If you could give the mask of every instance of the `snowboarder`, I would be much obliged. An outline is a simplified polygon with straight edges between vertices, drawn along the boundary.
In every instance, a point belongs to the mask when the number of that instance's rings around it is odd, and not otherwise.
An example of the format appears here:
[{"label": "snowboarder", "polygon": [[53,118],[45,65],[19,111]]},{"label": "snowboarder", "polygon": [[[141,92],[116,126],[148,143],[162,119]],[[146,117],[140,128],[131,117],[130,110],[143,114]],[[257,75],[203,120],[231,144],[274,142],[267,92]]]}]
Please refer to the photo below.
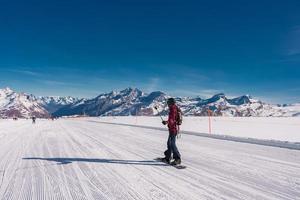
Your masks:
[{"label": "snowboarder", "polygon": [[[182,119],[178,119],[179,113],[179,111],[181,115],[181,112],[176,103],[174,98],[169,98],[167,101],[167,102],[169,109],[169,116],[167,121],[162,121],[163,125],[168,125],[169,133],[169,135],[167,143],[167,149],[164,153],[165,157],[161,160],[164,162],[172,164],[173,165],[180,165],[181,163],[181,156],[176,145],[176,137],[179,131],[179,127],[178,120],[180,120]],[[171,163],[171,157],[173,153],[173,155],[174,161]]]}]

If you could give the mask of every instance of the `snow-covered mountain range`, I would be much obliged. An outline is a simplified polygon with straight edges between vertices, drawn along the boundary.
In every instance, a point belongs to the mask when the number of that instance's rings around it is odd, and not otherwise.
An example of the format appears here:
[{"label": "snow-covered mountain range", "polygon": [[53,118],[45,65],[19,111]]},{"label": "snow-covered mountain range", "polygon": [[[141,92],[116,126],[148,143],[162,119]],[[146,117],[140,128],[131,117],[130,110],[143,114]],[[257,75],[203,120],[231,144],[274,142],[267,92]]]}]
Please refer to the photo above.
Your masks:
[{"label": "snow-covered mountain range", "polygon": [[5,88],[0,90],[0,118],[17,117],[23,117],[28,118],[32,116],[41,117],[49,117],[49,113],[37,100],[35,96],[23,93],[19,93],[15,92],[9,88]]},{"label": "snow-covered mountain range", "polygon": [[[170,97],[162,92],[158,91],[147,94],[138,89],[130,88],[120,91],[101,94],[95,98],[87,99],[82,99],[71,97],[37,97],[28,94],[15,92],[8,88],[0,90],[0,117],[4,118],[13,117],[29,117],[34,116],[38,117],[61,116],[81,115],[94,116],[117,116],[140,115],[149,116],[161,114],[166,116],[167,110],[166,99]],[[259,116],[263,117],[274,116],[279,117],[300,116],[300,104],[278,105],[270,104],[254,99],[248,95],[235,98],[229,98],[224,94],[221,93],[207,99],[187,97],[177,97],[176,101],[185,115],[196,116],[206,116],[208,110],[212,110],[214,116],[242,116],[246,117],[253,116]],[[158,111],[154,108],[157,107]]]},{"label": "snow-covered mountain range", "polygon": [[49,113],[52,113],[65,106],[68,105],[72,104],[79,101],[80,99],[68,96],[69,97],[67,97],[49,96],[47,97],[38,97],[37,99],[38,103],[42,105]]}]

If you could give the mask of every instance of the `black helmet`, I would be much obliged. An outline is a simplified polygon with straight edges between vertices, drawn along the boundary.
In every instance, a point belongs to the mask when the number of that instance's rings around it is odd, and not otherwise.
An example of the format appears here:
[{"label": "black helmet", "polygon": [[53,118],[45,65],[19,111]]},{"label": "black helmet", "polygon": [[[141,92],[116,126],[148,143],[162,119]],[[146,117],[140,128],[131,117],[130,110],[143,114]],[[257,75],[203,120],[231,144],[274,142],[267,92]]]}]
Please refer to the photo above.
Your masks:
[{"label": "black helmet", "polygon": [[176,103],[174,98],[170,98],[168,99],[167,100],[167,104],[170,105],[174,105]]}]

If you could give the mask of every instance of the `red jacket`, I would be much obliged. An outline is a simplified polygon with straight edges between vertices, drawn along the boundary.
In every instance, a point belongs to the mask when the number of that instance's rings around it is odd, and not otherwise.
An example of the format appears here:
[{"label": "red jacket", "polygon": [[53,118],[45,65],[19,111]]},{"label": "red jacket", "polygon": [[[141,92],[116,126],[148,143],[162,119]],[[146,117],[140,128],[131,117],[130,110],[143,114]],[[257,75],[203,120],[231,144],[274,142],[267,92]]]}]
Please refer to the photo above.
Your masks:
[{"label": "red jacket", "polygon": [[177,120],[176,120],[178,113],[178,109],[176,105],[172,105],[170,106],[169,107],[169,111],[168,124],[169,132],[172,134],[177,134],[178,130]]}]

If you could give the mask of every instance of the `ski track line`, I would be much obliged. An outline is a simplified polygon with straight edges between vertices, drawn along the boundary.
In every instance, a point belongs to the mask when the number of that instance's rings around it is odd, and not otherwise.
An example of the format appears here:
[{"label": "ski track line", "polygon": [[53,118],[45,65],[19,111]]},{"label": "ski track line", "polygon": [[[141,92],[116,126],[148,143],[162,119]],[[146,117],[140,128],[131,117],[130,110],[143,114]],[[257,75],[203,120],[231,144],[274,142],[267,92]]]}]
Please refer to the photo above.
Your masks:
[{"label": "ski track line", "polygon": [[[102,192],[102,190],[98,188],[96,184],[94,184],[90,179],[94,177],[88,176],[88,174],[84,171],[88,169],[83,170],[81,166],[75,165],[71,165],[74,166],[75,171],[77,172],[79,171],[84,177],[87,177],[84,180],[80,178],[80,174],[78,173],[76,175],[80,183],[84,183],[88,182],[90,186],[89,189],[85,184],[80,184],[81,187],[85,194],[89,196],[88,199],[95,198],[93,199],[99,198],[104,199],[102,198],[107,198]],[[79,148],[81,146],[79,143],[75,143],[78,145],[75,145],[71,142],[74,142],[72,137],[70,134],[68,129],[64,129],[67,135],[69,140],[68,139],[69,146],[74,150],[71,152],[78,152]],[[98,193],[95,194],[95,193],[89,190],[93,190],[90,188],[91,186],[95,186],[98,190]],[[99,194],[100,192],[101,194],[101,195]]]},{"label": "ski track line", "polygon": [[[84,170],[81,170],[82,174],[84,174]],[[89,177],[87,180],[89,181]],[[94,185],[95,185],[95,184],[94,183]]]},{"label": "ski track line", "polygon": [[[256,179],[253,179],[253,176],[248,176],[247,178],[247,173],[243,173],[241,174],[245,174],[244,178],[240,177],[231,177],[231,173],[228,173],[231,168],[230,165],[231,165],[230,162],[226,162],[225,160],[221,160],[222,162],[214,164],[215,166],[219,166],[223,165],[223,168],[219,168],[218,170],[212,170],[211,168],[212,164],[208,164],[204,162],[198,164],[199,166],[201,165],[206,167],[204,168],[202,167],[203,172],[207,172],[206,173],[218,175],[217,177],[207,177],[209,181],[210,180],[218,179],[231,180],[232,182],[236,182],[236,185],[244,185],[250,187],[252,187],[259,191],[264,192],[266,190],[263,185],[262,185],[255,183]],[[235,163],[239,165],[238,168],[242,169],[246,172],[251,172],[253,171],[251,167],[251,166],[245,164],[238,162],[240,163]],[[280,187],[275,184],[271,187],[275,192],[278,187]],[[263,170],[265,169],[266,171],[269,170],[267,165],[267,167],[266,167],[262,165],[261,167],[258,167]],[[249,183],[240,181],[240,180],[244,179],[249,181]],[[224,169],[226,163],[230,164]],[[235,187],[234,185],[232,186],[229,185],[230,188]],[[222,185],[227,185],[226,183],[222,183]],[[282,175],[282,171],[278,173]],[[267,176],[265,180],[268,180]],[[267,191],[271,193],[273,191]],[[263,176],[263,174],[260,175]]]},{"label": "ski track line", "polygon": [[[300,143],[298,142],[292,142],[275,140],[259,139],[234,136],[219,134],[212,134],[189,131],[187,131],[181,130],[180,133],[186,135],[191,135],[200,137],[204,137],[213,139],[229,141],[241,143],[245,143],[257,145],[268,146],[296,150],[300,150]],[[146,129],[150,129],[154,130],[163,131],[167,129],[165,128],[156,127],[152,126],[138,125],[121,123],[117,123],[101,121],[91,120],[85,120],[86,122],[108,124],[118,126],[124,126],[141,128]]]},{"label": "ski track line", "polygon": [[[145,179],[145,176],[141,175],[140,179],[138,180],[140,181],[144,181],[145,183],[145,181],[149,183],[153,186],[154,185],[153,182],[149,181],[146,177]],[[155,192],[156,191],[153,187],[152,192],[153,193],[158,194],[156,193],[160,194],[161,197],[163,193],[159,191]],[[136,171],[137,169],[140,173],[142,170],[138,168],[133,165],[132,164],[131,168],[135,168]],[[136,152],[126,151],[133,154],[134,155],[140,155],[138,154]],[[164,191],[164,194],[168,194],[168,192],[166,191]],[[115,145],[113,146],[118,146],[119,149],[120,147],[120,145]],[[127,150],[124,148],[122,148],[122,151]],[[142,177],[143,179],[143,180],[141,179]],[[99,139],[94,139],[97,140]],[[157,188],[156,185],[155,187]],[[91,138],[93,138],[92,136]],[[138,156],[140,157],[142,156]],[[162,190],[161,188],[160,190]]]},{"label": "ski track line", "polygon": [[[101,192],[102,192],[102,189],[104,188],[99,188],[99,185],[100,184],[95,183],[92,181],[90,179],[89,175],[85,172],[83,171],[81,166],[78,166],[80,171],[85,177],[86,179],[84,180],[87,180]],[[77,153],[80,150],[81,144],[74,140],[71,134],[69,133],[68,134],[69,138],[74,142],[77,144],[75,145],[71,144],[70,142],[70,145],[72,145],[72,148],[76,149]],[[87,156],[83,156],[81,157],[85,157]],[[66,127],[65,130],[67,130]],[[100,187],[104,187],[102,186],[100,186]],[[82,164],[77,164],[80,165]],[[68,132],[70,131],[66,131]],[[78,148],[75,148],[76,147]]]},{"label": "ski track line", "polygon": [[71,200],[115,200],[119,199],[130,200],[168,199],[172,200],[223,199],[241,199],[250,200],[254,199],[267,200],[295,200],[300,199],[300,152],[294,150],[205,138],[186,135],[183,139],[178,141],[180,150],[183,154],[184,162],[189,168],[182,170],[151,160],[163,153],[168,134],[166,130],[153,130],[129,126],[113,126],[101,123],[90,123],[85,120],[74,120],[65,119],[56,121],[37,120],[37,124],[33,125],[28,121],[8,122],[1,125],[6,135],[0,139],[0,199],[5,200],[30,199],[49,200]]},{"label": "ski track line", "polygon": [[[49,169],[45,167],[44,170],[45,175],[49,181],[51,186],[53,187],[52,190],[56,191],[57,194],[53,194],[57,197],[51,197],[54,199],[71,199],[71,197],[73,196],[71,195],[78,195],[73,198],[72,199],[85,199],[85,198],[84,194],[81,194],[81,191],[77,191],[76,186],[76,185],[70,182],[69,179],[64,172],[65,171],[63,166],[58,166],[52,165],[54,166],[50,169]],[[61,170],[56,170],[56,168],[61,168]],[[65,188],[66,185],[68,185],[69,186]],[[56,178],[59,176],[61,178]]]},{"label": "ski track line", "polygon": [[[134,193],[132,193],[129,198],[130,199],[142,199],[142,195],[141,195],[137,197],[134,197],[137,195],[134,195]],[[77,145],[80,146],[81,148],[85,146],[81,145]],[[111,150],[109,149],[108,151],[112,154]],[[103,142],[102,144],[101,142],[101,146],[104,146]],[[76,141],[73,137],[73,140],[76,144],[75,140]],[[85,149],[85,151],[90,151],[87,149]],[[72,137],[71,134],[70,137]],[[88,136],[86,135],[85,135],[86,137]],[[105,148],[108,149],[108,147]],[[134,192],[134,190],[132,191]],[[114,155],[115,157],[115,154]],[[84,173],[84,170],[83,171]]]},{"label": "ski track line", "polygon": [[[195,189],[199,189],[198,185],[197,184],[197,183],[194,184],[190,182],[190,186],[195,186]],[[164,172],[171,176],[173,176],[171,175],[175,176],[175,174],[169,172],[169,170],[167,170]],[[179,176],[176,176],[177,179],[181,179],[183,181],[187,182],[187,179],[185,179]],[[172,188],[169,188],[169,190],[172,190]],[[117,146],[119,146],[118,144]],[[169,167],[171,167],[170,165]],[[188,197],[188,194],[187,195]]]},{"label": "ski track line", "polygon": [[[20,153],[17,154],[17,160],[18,160],[15,164],[14,162],[14,166],[12,169],[14,173],[13,174],[15,175],[9,180],[9,184],[4,195],[9,195],[6,193],[10,193],[11,188],[9,187],[16,187],[14,184],[15,180],[14,176],[15,176],[18,174],[22,174],[17,176],[20,177],[24,177],[22,171],[24,171],[25,168],[20,166],[21,165],[17,163],[20,163],[22,159],[20,159],[21,157],[28,148],[30,143],[32,143],[33,140],[35,140],[36,133],[38,133],[37,131],[33,130],[34,131],[30,133],[31,135],[31,137],[27,137],[28,133],[22,133],[22,135],[19,139],[21,142],[22,140],[22,145],[19,145]],[[27,181],[29,180],[25,178],[18,181],[16,182],[22,186],[18,187],[20,188],[18,196],[19,196],[19,199],[25,199],[32,198],[32,194],[34,193],[30,193],[30,194],[31,197],[26,196],[22,197],[21,192],[24,187],[28,187],[25,184],[26,181],[31,183],[33,182],[32,177],[34,176],[30,176],[30,181]],[[17,192],[14,192],[14,197],[13,195],[12,199],[18,199],[17,196]],[[28,189],[26,189],[25,188],[26,192],[30,192],[32,188],[30,183],[30,188]],[[9,199],[9,197],[8,196],[4,196],[4,199]],[[27,145],[24,144],[24,141],[27,141]],[[12,159],[12,157],[13,156],[9,155],[10,159]],[[26,175],[29,173],[31,172],[27,172]]]},{"label": "ski track line", "polygon": [[[21,185],[19,190],[18,199],[28,199],[33,198],[34,193],[34,189],[32,184],[34,181],[33,177],[34,175],[30,169],[30,167],[27,167],[27,163],[23,163],[25,164],[25,166],[19,167],[16,170],[16,171],[19,175],[19,177],[22,177]],[[23,150],[24,148],[22,155],[23,155],[32,148],[33,144],[35,140],[39,139],[37,133],[38,133],[36,129],[34,129],[31,133],[31,135],[25,138],[28,140],[29,138],[29,140],[26,147],[23,146]],[[22,161],[22,157],[18,158]],[[25,193],[22,192],[25,190]],[[27,132],[26,135],[28,134]],[[26,170],[26,174],[25,172]]]},{"label": "ski track line", "polygon": [[[67,199],[88,199],[88,197],[86,197],[86,191],[84,191],[78,178],[78,174],[76,172],[73,168],[73,166],[70,166],[62,164],[57,166],[63,170],[61,171],[64,179],[64,183],[63,184],[67,183],[68,187],[65,189],[67,192]],[[71,152],[70,149],[66,148],[68,147],[68,138],[66,138],[64,132],[63,134],[62,129],[59,133],[61,138],[59,139],[63,139],[63,140],[59,142],[63,144],[62,148],[59,148],[59,154],[57,155],[61,155],[65,156],[68,155],[68,152]],[[60,127],[58,126],[57,130],[59,130]],[[55,180],[59,182],[61,181],[57,180]],[[75,179],[74,177],[75,174]]]},{"label": "ski track line", "polygon": [[[190,185],[193,186],[193,184],[196,188],[194,189],[199,189],[198,185],[197,184],[197,183],[194,184],[190,182]],[[181,179],[186,182],[187,182],[187,180],[182,178],[178,176],[178,177],[175,178]],[[164,172],[170,175],[172,175],[172,173],[169,173],[169,170]],[[214,194],[213,196],[215,197]],[[174,175],[173,174],[173,176],[174,176]]]},{"label": "ski track line", "polygon": [[[137,192],[135,191],[131,191],[130,194],[130,199],[134,199],[132,198],[138,199],[142,199],[142,196],[137,197],[133,197],[136,196],[134,194],[134,192]],[[122,177],[122,180],[124,180],[124,177]],[[110,150],[111,149],[107,150],[110,151]],[[106,148],[108,149],[107,146]],[[103,144],[102,142],[101,144]],[[135,196],[131,196],[133,195]],[[115,156],[115,153],[114,154]]]},{"label": "ski track line", "polygon": [[[88,137],[92,139],[90,140],[94,140],[98,142],[99,143],[100,143],[98,139],[98,138],[93,137],[89,135],[88,136],[86,135]],[[141,157],[140,154],[134,153],[136,152],[129,152],[135,155],[139,155],[137,156]],[[136,167],[132,166],[133,167],[137,170],[139,171],[143,171],[142,170]],[[143,175],[143,178],[151,184],[153,185],[153,182],[149,182]],[[119,149],[120,147],[120,145],[115,145],[113,146],[118,146]],[[122,148],[122,151],[127,150],[124,148]],[[83,134],[82,131],[81,134]],[[102,145],[104,144],[102,143],[101,143]],[[158,187],[156,186],[155,186],[156,188]],[[166,192],[165,190],[164,192]]]},{"label": "ski track line", "polygon": [[[193,181],[191,182],[190,180],[182,179],[184,181],[188,183],[192,186],[194,186],[196,187],[194,188],[199,190],[199,185],[198,187],[197,183],[193,183]],[[171,170],[168,170],[165,172],[171,175],[169,172]],[[180,177],[176,177],[179,179],[180,179]],[[190,170],[190,167],[189,168]],[[189,170],[188,169],[188,171],[189,171]],[[194,175],[195,175],[195,174],[194,173]],[[173,174],[173,176],[174,176],[174,175]]]},{"label": "ski track line", "polygon": [[[97,181],[100,179],[93,173],[92,172],[92,168],[88,165],[84,163],[78,163],[77,167],[78,166],[81,173],[89,180],[90,184],[97,188],[98,192],[99,190],[105,198],[106,199],[110,199],[111,196],[113,196],[113,193],[109,192],[108,188],[104,187],[106,186],[100,183],[102,182]],[[78,142],[70,135],[69,135],[72,140],[75,144],[77,144],[77,149],[78,152],[81,152],[82,157],[89,157],[88,155],[83,152],[87,152],[87,148],[85,148],[81,145],[78,145]],[[72,144],[74,148],[76,145]],[[94,198],[97,198],[94,196],[93,194]],[[118,190],[113,189],[116,191]]]},{"label": "ski track line", "polygon": [[[281,194],[273,193],[274,195],[278,197],[278,194],[281,199],[283,197],[279,195]],[[295,197],[293,196],[289,197],[292,199]],[[256,187],[256,189],[263,190],[258,188],[260,187]],[[249,186],[250,184],[245,183]],[[233,186],[228,186],[231,187]],[[254,183],[254,185],[255,185],[255,184]],[[272,193],[272,192],[271,191],[271,193]]]},{"label": "ski track line", "polygon": [[[141,199],[141,197],[137,197],[140,199]],[[104,144],[102,143],[101,143],[102,145]]]},{"label": "ski track line", "polygon": [[[18,198],[15,199],[32,199],[34,194],[33,189],[33,184],[32,186],[33,178],[33,174],[31,170],[25,170],[31,168],[21,167],[20,167],[16,169],[16,172],[20,172],[22,174],[18,176],[20,176],[22,181],[19,181],[22,183],[20,189],[19,187],[19,191]],[[23,155],[32,148],[32,145],[35,139],[34,139],[36,135],[36,130],[35,130],[31,133],[31,137],[27,137],[25,138],[30,140],[28,141],[26,147],[24,144],[23,148],[24,149],[23,154]],[[26,166],[27,166],[26,162],[25,165]],[[25,191],[24,193],[22,192]],[[33,133],[35,134],[32,134]]]},{"label": "ski track line", "polygon": [[[26,152],[35,151],[34,147],[36,146],[34,142],[42,140],[42,138],[41,131],[35,128],[31,134],[31,138],[30,136],[26,137],[26,139],[29,139],[26,146],[23,149],[23,156],[19,158],[24,164],[25,166],[20,167],[16,169],[16,171],[22,173],[23,177],[22,186],[20,187],[19,194],[19,198],[17,199],[29,199],[33,198],[38,199],[46,199],[47,197],[42,187],[46,183],[42,182],[39,182],[43,180],[42,176],[42,172],[37,168],[36,167],[34,173],[32,167],[28,167],[28,164],[23,161],[22,158]],[[39,123],[39,126],[42,126],[42,130],[45,130],[42,123]],[[32,126],[37,126],[37,124],[32,124]],[[38,187],[33,187],[36,186]]]},{"label": "ski track line", "polygon": [[[54,165],[50,165],[54,167],[50,169],[49,169],[45,167],[44,172],[48,179],[50,183],[52,191],[53,191],[53,196],[50,198],[63,200],[66,199],[70,199],[70,193],[67,189],[67,192],[65,188],[66,182],[65,177],[63,177],[61,173],[63,171],[58,169],[62,167],[60,166],[55,167]],[[55,136],[58,137],[57,133],[51,137],[49,136],[50,134],[46,136],[50,138],[48,138],[44,141],[43,150],[43,155],[46,156],[51,156],[54,154],[59,154],[59,150],[63,147],[59,147],[59,143],[56,141]],[[50,144],[55,148],[49,148]],[[60,142],[63,142],[62,138],[60,138]],[[57,127],[53,123],[52,126]],[[57,131],[57,128],[53,129]],[[75,191],[75,192],[79,193],[76,191]]]},{"label": "ski track line", "polygon": [[[39,179],[35,178],[38,180],[42,179],[42,182],[38,182],[36,183],[37,187],[37,190],[39,194],[37,198],[38,199],[42,198],[44,199],[48,199],[52,198],[51,195],[52,191],[50,194],[49,190],[52,190],[52,187],[47,187],[49,183],[50,186],[51,184],[51,180],[45,171],[47,170],[45,166],[40,165],[40,163],[38,160],[36,165],[42,166],[35,169],[35,177],[42,177]],[[50,127],[48,126],[51,124],[47,123],[45,129],[39,131],[40,140],[36,140],[40,142],[39,143],[35,145],[35,152],[43,152],[44,154],[44,151],[43,151],[46,146],[47,136],[51,131]]]},{"label": "ski track line", "polygon": [[[193,185],[193,183],[189,181],[189,182],[191,185],[192,187],[194,184],[195,188],[195,189],[199,189],[198,185],[196,184],[198,183],[194,183]],[[183,179],[180,177],[179,176],[176,178],[180,179],[180,178],[184,181],[186,182],[189,180]],[[167,170],[166,173],[169,173]],[[171,175],[171,174],[170,173],[170,175]],[[194,175],[195,175],[195,174],[194,173]]]},{"label": "ski track line", "polygon": [[[9,142],[14,143],[18,143],[20,140],[20,144],[16,147],[18,148],[11,148],[12,145],[9,143],[7,143],[11,145],[8,149],[7,153],[5,157],[7,158],[6,161],[4,168],[7,175],[7,178],[5,175],[3,178],[3,182],[4,184],[4,179],[7,179],[7,185],[4,190],[4,187],[3,190],[3,195],[4,199],[9,199],[13,197],[13,193],[12,190],[14,187],[15,181],[17,177],[17,169],[19,166],[20,160],[19,158],[23,151],[24,141],[23,143],[22,137],[24,133],[25,132],[17,131],[15,132],[20,134],[16,134],[16,137],[13,137]],[[2,184],[0,192],[1,192],[3,184]],[[9,166],[13,165],[12,166],[12,167]]]},{"label": "ski track line", "polygon": [[[66,200],[65,196],[64,196],[62,191],[61,190],[61,189],[57,183],[58,182],[54,180],[55,175],[59,174],[58,170],[56,168],[50,169],[50,170],[45,167],[44,172],[47,177],[50,184],[50,187],[52,191],[51,194],[54,195],[50,198],[57,200]],[[43,152],[45,156],[49,155],[51,157],[52,155],[49,146],[49,142],[50,141],[46,140],[43,146]],[[53,153],[53,148],[52,151]],[[53,140],[52,142],[54,142]]]}]

